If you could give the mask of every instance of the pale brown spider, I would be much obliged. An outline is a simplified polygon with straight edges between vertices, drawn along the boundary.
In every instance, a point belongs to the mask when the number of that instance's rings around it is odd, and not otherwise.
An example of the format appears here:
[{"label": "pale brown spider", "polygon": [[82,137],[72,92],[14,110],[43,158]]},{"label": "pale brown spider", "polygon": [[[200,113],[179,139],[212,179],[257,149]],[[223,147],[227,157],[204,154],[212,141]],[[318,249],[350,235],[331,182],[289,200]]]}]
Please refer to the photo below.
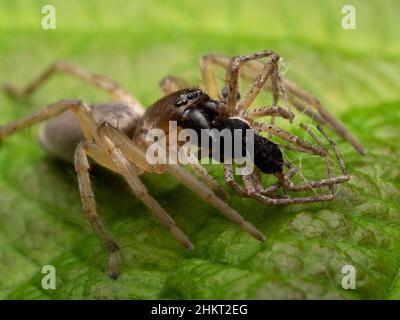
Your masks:
[{"label": "pale brown spider", "polygon": [[[304,108],[302,101],[308,102],[311,97],[287,81],[282,82],[278,69],[279,56],[271,51],[264,51],[249,55],[236,57],[229,61],[225,57],[214,55],[204,56],[202,67],[204,91],[197,89],[176,90],[186,86],[181,80],[169,77],[160,82],[164,91],[170,93],[145,110],[134,96],[106,77],[93,74],[80,67],[64,62],[59,62],[52,65],[35,80],[23,89],[7,86],[6,91],[13,96],[29,96],[54,74],[59,72],[71,75],[107,91],[115,102],[90,106],[79,100],[63,100],[49,105],[43,110],[0,127],[0,140],[20,130],[46,120],[46,125],[40,133],[40,140],[43,147],[52,154],[67,160],[74,160],[84,211],[94,230],[99,234],[110,254],[109,262],[110,278],[118,277],[120,259],[118,246],[102,222],[98,214],[89,176],[89,157],[102,166],[121,175],[125,179],[132,190],[158,220],[168,228],[175,238],[187,248],[193,247],[191,242],[159,204],[148,192],[139,177],[143,172],[169,173],[258,240],[264,240],[265,236],[224,201],[225,194],[215,181],[200,164],[192,164],[194,170],[206,183],[205,185],[177,164],[163,164],[149,165],[145,153],[148,145],[144,138],[149,129],[158,128],[169,134],[168,121],[181,121],[184,113],[189,110],[199,107],[208,102],[217,103],[220,108],[219,118],[240,117],[254,128],[277,136],[289,142],[294,149],[323,157],[327,164],[328,177],[322,180],[296,185],[290,179],[295,173],[295,169],[287,161],[284,165],[289,168],[287,174],[281,170],[274,173],[279,182],[265,189],[261,184],[259,172],[243,177],[245,186],[244,190],[235,182],[232,165],[224,165],[226,182],[240,195],[253,197],[266,204],[288,204],[330,200],[334,197],[333,184],[347,181],[349,176],[334,142],[320,129],[322,133],[332,146],[343,173],[340,177],[333,177],[326,149],[314,134],[310,132],[318,146],[312,145],[271,124],[263,124],[253,121],[258,117],[268,115],[292,119],[292,115],[289,111],[277,106],[279,96],[284,94],[284,84],[290,92],[289,99],[299,109]],[[270,57],[269,63],[261,64],[262,69],[242,99],[237,100],[239,67],[244,66],[242,75],[257,71],[258,64],[247,64],[262,57]],[[274,106],[250,112],[245,111],[264,87],[268,79],[272,79],[271,84],[274,100]],[[275,191],[282,188],[286,191],[301,191],[328,186],[329,193],[323,196],[295,198],[275,196]],[[213,67],[214,62],[228,67],[227,91],[218,103],[212,98],[217,99],[219,92]],[[322,118],[333,125],[339,123],[332,116]],[[334,127],[347,137],[352,137],[340,126]],[[321,118],[328,113],[319,107]],[[318,120],[317,114],[312,115]]]}]

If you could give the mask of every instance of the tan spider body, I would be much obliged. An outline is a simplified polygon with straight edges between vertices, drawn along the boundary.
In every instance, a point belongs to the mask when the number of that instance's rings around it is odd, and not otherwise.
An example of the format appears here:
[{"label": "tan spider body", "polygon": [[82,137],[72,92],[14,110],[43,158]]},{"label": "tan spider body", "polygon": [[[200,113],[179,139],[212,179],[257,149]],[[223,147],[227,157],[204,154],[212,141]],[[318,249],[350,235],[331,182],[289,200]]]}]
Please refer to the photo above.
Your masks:
[{"label": "tan spider body", "polygon": [[[264,240],[263,234],[247,221],[223,200],[227,197],[215,180],[210,176],[200,164],[192,164],[194,171],[204,180],[205,184],[187,172],[179,164],[168,164],[150,165],[145,156],[147,144],[144,137],[148,129],[159,128],[168,133],[168,121],[179,121],[185,111],[196,107],[205,99],[220,98],[221,116],[226,118],[234,116],[244,118],[254,129],[278,136],[287,141],[300,151],[315,154],[325,159],[327,163],[328,178],[296,186],[290,179],[296,173],[289,163],[284,163],[289,169],[287,173],[276,171],[277,183],[265,189],[261,183],[258,171],[249,176],[243,177],[244,189],[235,182],[232,165],[224,165],[225,179],[235,192],[242,196],[251,197],[265,204],[288,204],[330,200],[334,198],[333,185],[350,179],[333,141],[320,129],[331,145],[343,172],[338,178],[332,176],[326,149],[314,135],[317,146],[307,143],[272,124],[257,123],[255,119],[261,116],[279,116],[289,119],[293,116],[290,111],[277,106],[279,97],[286,94],[278,70],[278,56],[271,51],[263,51],[256,54],[234,58],[226,65],[228,72],[227,91],[224,98],[219,97],[214,65],[226,63],[222,56],[210,55],[204,57],[202,67],[204,92],[198,89],[193,89],[194,96],[190,100],[175,91],[187,87],[184,81],[169,76],[159,84],[167,95],[145,110],[135,98],[106,77],[95,75],[77,66],[63,62],[54,64],[22,91],[10,86],[5,89],[14,96],[26,96],[31,94],[54,73],[60,72],[72,75],[109,92],[114,102],[89,107],[84,102],[77,100],[63,100],[49,105],[43,110],[21,119],[0,127],[0,140],[19,130],[43,121],[48,120],[39,135],[42,146],[51,153],[66,160],[74,159],[84,211],[95,231],[99,234],[110,254],[109,265],[111,278],[117,278],[119,271],[119,249],[99,217],[89,177],[89,157],[101,165],[123,176],[132,190],[144,203],[155,217],[170,230],[174,237],[186,247],[192,249],[192,244],[171,218],[149,193],[139,177],[144,172],[169,173],[258,240]],[[264,57],[269,57],[270,61],[263,66],[249,90],[239,101],[237,96],[239,68],[246,63]],[[260,108],[250,112],[246,110],[261,90],[265,88],[268,79],[272,81],[269,89],[273,92],[274,104],[268,108]],[[275,196],[275,191],[281,188],[287,191],[302,191],[326,186],[329,191],[327,195],[315,197],[292,198]],[[304,107],[299,92],[309,99],[303,91],[298,91],[296,97],[288,96],[299,110]],[[336,128],[327,118],[320,115],[321,122],[326,122]],[[338,132],[344,132],[341,124]],[[244,65],[252,70],[252,65]],[[346,131],[345,136],[352,136]]]}]

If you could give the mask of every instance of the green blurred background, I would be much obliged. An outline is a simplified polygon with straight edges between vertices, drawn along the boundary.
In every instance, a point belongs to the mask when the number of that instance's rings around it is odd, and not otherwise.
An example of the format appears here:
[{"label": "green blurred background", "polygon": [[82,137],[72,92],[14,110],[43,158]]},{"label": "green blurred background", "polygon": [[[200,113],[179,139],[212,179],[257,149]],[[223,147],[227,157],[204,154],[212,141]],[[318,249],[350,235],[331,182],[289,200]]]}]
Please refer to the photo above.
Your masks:
[{"label": "green blurred background", "polygon": [[[45,66],[58,59],[66,59],[76,62],[100,73],[106,73],[133,91],[147,105],[161,95],[157,89],[157,81],[167,74],[178,74],[189,78],[194,81],[199,80],[197,65],[202,53],[221,52],[229,55],[271,48],[279,52],[290,65],[288,76],[298,81],[318,96],[334,111],[340,112],[351,105],[370,106],[383,99],[390,101],[398,98],[399,52],[399,1],[352,1],[357,13],[356,30],[342,30],[341,25],[343,1],[200,1],[125,1],[117,0],[112,2],[100,1],[2,1],[0,16],[1,44],[1,80],[21,81],[29,79]],[[46,4],[54,4],[57,11],[57,30],[41,30],[41,7]],[[60,97],[52,89],[65,84],[58,82],[47,89],[45,101]],[[71,82],[71,86],[64,88],[65,95],[77,95],[75,87],[82,87]]]},{"label": "green blurred background", "polygon": [[[246,200],[233,198],[230,203],[266,233],[270,241],[263,245],[258,244],[168,177],[145,177],[150,189],[193,240],[197,249],[192,253],[183,252],[166,231],[150,218],[145,208],[124,189],[119,181],[102,173],[94,178],[100,208],[122,248],[123,261],[121,281],[110,282],[106,275],[106,255],[98,240],[83,222],[73,169],[44,161],[44,155],[35,142],[36,127],[6,141],[0,151],[0,298],[315,298],[400,298],[399,262],[400,218],[398,198],[398,157],[400,82],[400,3],[396,0],[371,1],[303,0],[211,1],[135,1],[102,1],[0,0],[0,82],[25,83],[52,62],[62,59],[76,63],[96,72],[107,75],[129,89],[147,106],[161,96],[157,81],[169,74],[185,77],[195,84],[200,82],[199,61],[202,54],[215,52],[233,55],[271,48],[280,53],[288,70],[285,76],[296,81],[319,97],[331,112],[343,120],[368,148],[369,156],[362,158],[342,142],[341,147],[353,175],[352,183],[342,188],[337,201],[330,205],[287,208],[265,208]],[[0,122],[4,123],[61,98],[78,98],[90,102],[107,100],[106,94],[67,77],[58,76],[43,87],[30,102],[12,101],[0,94]],[[359,267],[359,291],[341,291],[339,267],[347,262]],[[48,263],[56,265],[58,272],[58,289],[50,292],[40,288],[41,266]],[[41,7],[47,4],[55,5],[57,15],[57,30],[41,29]],[[356,9],[356,30],[343,30],[341,7],[351,3]]]}]

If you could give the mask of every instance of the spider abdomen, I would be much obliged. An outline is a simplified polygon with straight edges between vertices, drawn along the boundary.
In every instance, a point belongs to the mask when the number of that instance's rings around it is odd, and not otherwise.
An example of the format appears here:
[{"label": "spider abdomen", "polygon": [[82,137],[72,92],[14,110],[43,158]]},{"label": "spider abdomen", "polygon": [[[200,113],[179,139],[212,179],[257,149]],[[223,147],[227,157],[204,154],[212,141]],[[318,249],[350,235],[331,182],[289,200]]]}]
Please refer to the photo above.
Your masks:
[{"label": "spider abdomen", "polygon": [[[253,132],[250,137],[246,137],[246,130],[251,129],[247,122],[239,118],[229,118],[224,120],[219,124],[218,129],[221,130],[227,129],[231,131],[233,139],[241,138],[242,148],[242,156],[245,156],[249,152],[253,153],[254,164],[264,173],[270,174],[280,172],[282,172],[283,166],[283,155],[278,145],[264,137]],[[247,139],[253,139],[253,148],[250,148],[247,144]],[[225,157],[228,156],[225,151]],[[234,135],[236,130],[236,136]],[[233,146],[234,141],[232,141]]]},{"label": "spider abdomen", "polygon": [[[71,111],[67,111],[47,121],[40,131],[39,137],[39,141],[42,147],[49,153],[57,158],[67,161],[72,161],[76,147],[84,138],[84,136],[78,119]],[[131,136],[136,125],[138,116],[132,108],[125,104],[112,102],[112,103],[95,104],[91,106],[93,117],[98,124],[106,122],[115,127],[128,136]]]},{"label": "spider abdomen", "polygon": [[254,137],[254,163],[262,172],[270,174],[280,172],[282,172],[284,162],[282,153],[278,145],[274,143],[266,138],[262,136],[255,134]]}]

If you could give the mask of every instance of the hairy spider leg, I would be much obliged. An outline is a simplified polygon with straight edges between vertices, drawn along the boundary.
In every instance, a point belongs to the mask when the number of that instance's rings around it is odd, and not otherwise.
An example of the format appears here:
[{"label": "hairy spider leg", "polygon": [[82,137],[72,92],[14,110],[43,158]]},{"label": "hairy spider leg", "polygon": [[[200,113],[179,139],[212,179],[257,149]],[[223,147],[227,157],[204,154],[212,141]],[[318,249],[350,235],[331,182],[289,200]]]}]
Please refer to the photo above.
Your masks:
[{"label": "hairy spider leg", "polygon": [[8,84],[3,87],[5,91],[12,96],[23,97],[30,96],[55,74],[60,73],[66,74],[84,81],[101,89],[106,91],[114,101],[123,102],[130,106],[139,116],[143,115],[145,110],[138,100],[131,94],[124,89],[116,82],[102,75],[95,74],[81,67],[65,61],[60,61],[51,65],[41,73],[40,73],[38,77],[28,84],[23,88],[17,88],[16,86]]}]

